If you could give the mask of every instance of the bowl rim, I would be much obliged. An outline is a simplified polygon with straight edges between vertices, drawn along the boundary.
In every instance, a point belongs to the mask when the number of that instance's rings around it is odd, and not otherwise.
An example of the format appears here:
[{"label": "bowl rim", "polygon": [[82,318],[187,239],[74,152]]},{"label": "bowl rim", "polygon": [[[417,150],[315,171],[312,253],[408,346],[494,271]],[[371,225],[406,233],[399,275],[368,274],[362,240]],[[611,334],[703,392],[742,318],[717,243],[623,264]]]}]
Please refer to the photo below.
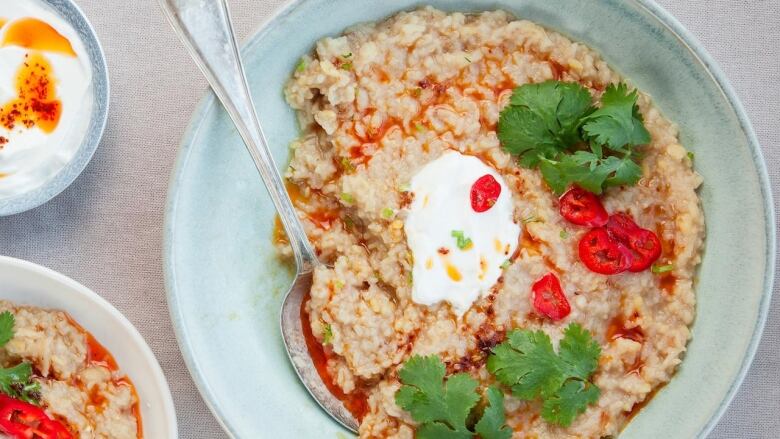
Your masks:
[{"label": "bowl rim", "polygon": [[652,0],[630,0],[644,9],[658,20],[684,46],[704,68],[733,109],[748,142],[756,169],[763,200],[765,229],[767,241],[765,257],[766,263],[763,282],[764,288],[752,337],[739,370],[721,403],[707,423],[700,428],[697,438],[705,438],[712,432],[735,397],[747,374],[754,359],[765,328],[774,288],[774,272],[776,264],[776,215],[774,207],[773,194],[766,164],[760,144],[744,107],[722,69],[697,38],[670,13]]},{"label": "bowl rim", "polygon": [[[67,287],[77,295],[87,299],[90,303],[106,312],[114,322],[124,329],[130,336],[129,343],[138,347],[142,354],[144,362],[150,366],[148,372],[152,378],[156,387],[161,390],[162,398],[162,409],[167,425],[167,437],[172,439],[178,437],[178,425],[175,407],[169,385],[160,365],[155,355],[143,337],[128,319],[108,301],[87,287],[67,276],[51,269],[35,263],[21,259],[0,255],[0,266],[4,266],[21,271],[26,271],[42,277],[47,278]],[[70,312],[64,308],[64,312]]]},{"label": "bowl rim", "polygon": [[[721,68],[697,38],[689,31],[669,12],[652,0],[627,0],[643,10],[656,20],[685,47],[711,78],[734,112],[747,139],[760,186],[764,212],[765,232],[768,241],[765,254],[766,263],[763,280],[763,291],[752,336],[739,370],[720,404],[710,418],[699,430],[697,438],[704,439],[712,432],[736,395],[750,368],[762,337],[768,315],[773,291],[776,260],[776,217],[771,186],[766,164],[760,144],[742,103]],[[214,403],[215,397],[206,377],[202,373],[184,327],[182,310],[178,304],[176,272],[174,264],[174,219],[177,212],[180,183],[190,155],[192,141],[199,135],[205,117],[218,102],[210,87],[196,106],[179,145],[176,158],[171,173],[164,214],[163,241],[162,254],[166,294],[174,332],[187,368],[205,403],[227,434],[233,438],[238,437],[226,413]],[[242,54],[248,51],[269,33],[271,24],[286,17],[307,0],[289,0],[262,22],[241,48]]]},{"label": "bowl rim", "polygon": [[[83,172],[91,161],[102,140],[108,120],[110,109],[110,98],[111,94],[110,77],[104,50],[93,26],[81,8],[72,0],[56,0],[70,7],[86,27],[89,41],[84,41],[85,45],[93,45],[96,57],[89,59],[93,75],[97,72],[105,84],[105,93],[98,95],[93,88],[95,99],[91,116],[90,123],[78,149],[69,162],[53,176],[39,186],[27,192],[15,195],[0,202],[0,217],[9,216],[25,212],[36,208],[52,200],[69,187]],[[40,0],[53,9],[55,14],[62,15],[52,4],[52,0]],[[90,127],[94,127],[95,136],[89,136]],[[98,108],[104,109],[97,113]]]}]

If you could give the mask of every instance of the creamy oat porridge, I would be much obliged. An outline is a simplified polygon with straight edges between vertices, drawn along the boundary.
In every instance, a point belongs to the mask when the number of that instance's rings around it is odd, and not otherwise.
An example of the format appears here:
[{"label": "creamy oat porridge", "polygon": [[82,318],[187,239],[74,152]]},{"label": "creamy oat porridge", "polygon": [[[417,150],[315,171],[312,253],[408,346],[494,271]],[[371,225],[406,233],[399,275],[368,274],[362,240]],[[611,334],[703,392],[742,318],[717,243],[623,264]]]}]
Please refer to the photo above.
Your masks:
[{"label": "creamy oat porridge", "polygon": [[[383,22],[354,26],[341,37],[320,39],[313,54],[304,56],[284,90],[286,99],[298,114],[303,133],[292,145],[292,159],[286,175],[289,191],[320,258],[330,266],[316,271],[310,297],[302,312],[312,354],[326,383],[360,420],[360,437],[596,438],[616,435],[655,391],[671,379],[685,352],[695,308],[694,278],[703,245],[704,221],[696,190],[702,180],[692,167],[693,158],[678,141],[676,126],[662,116],[645,94],[633,90],[590,48],[500,11],[469,15],[425,8],[399,14]],[[281,252],[288,252],[280,233],[276,238]]]},{"label": "creamy oat porridge", "polygon": [[139,401],[132,382],[121,374],[113,357],[97,340],[63,312],[28,306],[20,306],[0,300],[0,361],[3,368],[0,372],[0,437],[35,439],[64,439],[68,438],[95,439],[134,439],[142,437]]}]

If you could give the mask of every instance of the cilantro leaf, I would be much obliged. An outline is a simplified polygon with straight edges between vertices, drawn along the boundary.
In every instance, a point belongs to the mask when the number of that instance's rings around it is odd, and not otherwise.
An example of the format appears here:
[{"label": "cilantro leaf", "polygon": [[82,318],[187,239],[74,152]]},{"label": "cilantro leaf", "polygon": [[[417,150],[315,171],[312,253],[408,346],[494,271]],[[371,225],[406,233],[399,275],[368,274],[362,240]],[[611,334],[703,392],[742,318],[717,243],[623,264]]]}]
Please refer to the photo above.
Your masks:
[{"label": "cilantro leaf", "polygon": [[580,140],[578,132],[579,120],[592,111],[591,98],[589,92],[578,84],[555,81],[548,81],[538,84],[528,84],[514,89],[509,106],[499,115],[498,136],[506,150],[521,157],[523,165],[529,167],[535,166],[540,158],[549,158]]},{"label": "cilantro leaf", "polygon": [[630,156],[622,158],[611,156],[600,158],[595,153],[586,151],[578,151],[570,155],[560,155],[558,160],[545,159],[540,162],[539,168],[548,184],[555,193],[562,193],[573,183],[595,194],[601,194],[604,187],[636,184],[641,177],[643,171]]},{"label": "cilantro leaf", "polygon": [[578,378],[584,381],[588,380],[590,376],[598,368],[598,361],[601,351],[599,344],[593,339],[588,331],[578,324],[574,323],[569,325],[564,331],[564,337],[559,344],[559,350],[558,354],[559,358],[565,365],[565,373],[569,376]]},{"label": "cilantro leaf", "polygon": [[639,156],[633,147],[649,143],[650,135],[645,127],[637,104],[638,92],[634,90],[629,92],[627,84],[610,85],[602,95],[600,108],[592,106],[591,96],[587,89],[579,84],[556,81],[547,81],[539,84],[526,84],[514,90],[509,104],[500,114],[497,134],[505,150],[517,156],[520,164],[528,168],[539,168],[543,177],[553,191],[559,194],[574,184],[599,195],[606,187],[636,184],[641,177],[642,169],[637,163]]},{"label": "cilantro leaf", "polygon": [[14,334],[14,329],[15,319],[13,314],[9,311],[5,311],[0,314],[0,347],[1,347],[8,343]]},{"label": "cilantro leaf", "polygon": [[[420,424],[415,437],[422,439],[474,439],[475,432],[469,428],[468,421],[481,398],[477,390],[478,382],[466,373],[455,374],[445,379],[447,369],[437,356],[412,356],[399,371],[399,376],[403,385],[395,395],[396,404],[410,413],[413,419]],[[488,390],[488,405],[475,427],[478,434],[484,439],[506,439],[504,423],[503,395],[499,389]]]},{"label": "cilantro leaf", "polygon": [[491,386],[486,390],[486,395],[489,405],[485,407],[481,418],[475,426],[475,431],[481,439],[509,439],[512,434],[512,430],[504,424],[506,421],[503,398],[503,394],[499,388]]},{"label": "cilantro leaf", "polygon": [[565,383],[552,397],[545,400],[542,407],[542,417],[547,420],[555,419],[557,424],[566,427],[570,426],[575,419],[586,410],[587,406],[596,403],[600,395],[600,390],[594,385],[586,381],[570,380]]},{"label": "cilantro leaf", "polygon": [[25,362],[11,368],[0,368],[0,392],[1,392],[13,398],[18,399],[33,404],[37,404],[40,400],[40,384],[31,380],[32,374],[32,368],[30,364]]},{"label": "cilantro leaf", "polygon": [[495,375],[499,382],[511,387],[513,394],[519,398],[526,400],[550,396],[562,385],[565,378],[558,359],[548,336],[542,331],[515,330],[508,334],[507,341],[496,346],[487,363],[488,370]]},{"label": "cilantro leaf", "polygon": [[565,148],[579,140],[577,129],[581,118],[593,111],[591,94],[583,87],[577,84],[549,80],[538,84],[531,84],[517,88],[509,100],[514,107],[525,108],[536,114],[544,123],[545,127],[557,142],[561,148]]},{"label": "cilantro leaf", "polygon": [[466,373],[459,373],[448,378],[445,387],[445,403],[449,413],[446,419],[456,430],[461,430],[461,426],[465,432],[466,420],[471,410],[479,400],[479,396],[476,392],[478,383]]},{"label": "cilantro leaf", "polygon": [[[26,362],[10,368],[0,368],[0,392],[20,400],[33,404],[37,404],[40,399],[40,384],[31,380],[32,374],[32,368],[31,364]],[[15,317],[10,311],[5,311],[0,314],[0,347],[4,346],[13,338],[14,334]]]},{"label": "cilantro leaf", "polygon": [[583,151],[579,151],[580,155],[561,155],[558,160],[554,160],[548,159],[541,162],[539,167],[545,180],[555,193],[563,193],[570,185],[575,184],[591,192],[598,194],[602,193],[602,186],[608,177],[608,170],[603,167],[598,166],[600,160],[596,158],[592,161],[586,161],[587,157],[585,155],[590,153]]},{"label": "cilantro leaf", "polygon": [[457,374],[452,376],[442,385],[445,375],[445,366],[436,356],[423,357],[413,356],[398,373],[404,384],[396,395],[396,403],[411,414],[413,419],[420,423],[432,423],[439,422],[452,432],[469,434],[465,424],[470,411],[476,404],[479,398],[476,392],[477,382],[466,374]]},{"label": "cilantro leaf", "polygon": [[514,395],[522,400],[532,400],[541,399],[543,404],[542,417],[548,422],[556,425],[567,426],[591,404],[596,403],[601,391],[589,380],[597,367],[601,349],[590,333],[574,322],[565,329],[563,338],[559,344],[559,353],[555,353],[550,338],[543,331],[513,330],[507,336],[507,340],[495,347],[487,363],[488,370],[503,384],[511,388]]},{"label": "cilantro leaf", "polygon": [[422,424],[417,430],[415,435],[416,439],[473,439],[473,434],[467,431],[453,431],[446,425],[440,422],[431,422],[433,423]]},{"label": "cilantro leaf", "polygon": [[604,159],[602,165],[611,176],[607,178],[605,182],[607,186],[634,185],[638,182],[642,174],[642,168],[633,161],[630,157],[619,158],[614,156],[611,156]]},{"label": "cilantro leaf", "polygon": [[601,98],[602,106],[584,119],[584,123],[582,128],[586,138],[594,140],[598,143],[606,146],[614,151],[623,151],[626,145],[639,145],[649,143],[650,135],[644,126],[637,105],[638,94],[636,90],[629,92],[626,84],[609,85]]},{"label": "cilantro leaf", "polygon": [[541,158],[555,156],[561,149],[555,137],[548,129],[542,118],[531,110],[526,108],[508,107],[500,115],[497,134],[502,144],[507,151],[520,157],[521,165],[530,168],[536,166]]}]

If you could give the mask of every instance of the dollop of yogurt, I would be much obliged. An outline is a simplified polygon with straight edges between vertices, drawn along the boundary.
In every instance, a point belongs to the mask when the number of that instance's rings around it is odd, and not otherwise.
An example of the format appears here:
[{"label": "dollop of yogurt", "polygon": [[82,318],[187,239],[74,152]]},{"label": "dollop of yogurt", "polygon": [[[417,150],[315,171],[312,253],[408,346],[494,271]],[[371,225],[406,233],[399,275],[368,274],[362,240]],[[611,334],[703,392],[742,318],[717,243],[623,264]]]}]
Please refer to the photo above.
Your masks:
[{"label": "dollop of yogurt", "polygon": [[[80,147],[89,124],[93,105],[91,64],[85,48],[76,31],[47,5],[39,0],[0,0],[0,201],[29,192],[51,179],[71,161]],[[37,122],[36,115],[42,113],[15,115],[13,110],[31,102],[53,115],[47,121]],[[20,78],[25,75],[33,85],[26,90],[22,90]],[[46,94],[45,100],[29,96],[36,93]],[[46,110],[46,105],[59,105],[55,110]]]},{"label": "dollop of yogurt", "polygon": [[[511,192],[501,175],[477,157],[465,155],[455,151],[449,151],[423,167],[411,180],[410,189],[414,196],[405,220],[407,243],[413,254],[412,300],[422,305],[431,305],[444,301],[449,302],[456,313],[461,317],[479,297],[486,296],[502,274],[503,266],[518,246],[520,226],[513,221],[513,204]],[[493,176],[492,184],[498,183],[501,189],[498,197],[490,200],[486,211],[477,212],[472,205],[474,187],[478,180],[491,179],[485,175]]]}]

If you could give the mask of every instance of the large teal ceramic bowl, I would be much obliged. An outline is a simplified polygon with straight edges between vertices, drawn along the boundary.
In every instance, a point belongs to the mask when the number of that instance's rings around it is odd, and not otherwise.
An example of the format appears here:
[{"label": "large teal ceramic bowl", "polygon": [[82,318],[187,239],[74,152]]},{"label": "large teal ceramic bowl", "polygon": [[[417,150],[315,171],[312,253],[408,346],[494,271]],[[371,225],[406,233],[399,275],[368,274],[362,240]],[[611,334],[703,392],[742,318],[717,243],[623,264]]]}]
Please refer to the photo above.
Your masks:
[{"label": "large teal ceramic bowl", "polygon": [[[729,403],[748,368],[760,337],[770,298],[775,241],[771,194],[759,146],[742,108],[723,75],[693,37],[667,13],[648,0],[425,0],[306,0],[289,3],[247,44],[244,53],[257,108],[278,164],[287,162],[288,145],[298,134],[294,116],[282,98],[282,87],[302,53],[309,52],[318,38],[337,34],[355,22],[374,20],[426,3],[447,10],[471,11],[502,8],[563,33],[596,49],[618,70],[651,95],[667,116],[680,125],[683,144],[696,153],[696,168],[705,178],[701,193],[707,224],[708,237],[698,285],[698,309],[688,353],[677,375],[626,428],[623,438],[693,438],[706,436]],[[231,436],[243,438],[336,438],[343,431],[311,400],[288,363],[278,328],[279,306],[291,279],[290,272],[277,261],[270,243],[274,210],[247,152],[229,119],[211,94],[200,105],[184,138],[171,184],[165,231],[165,265],[170,311],[184,358],[205,400]]]}]

